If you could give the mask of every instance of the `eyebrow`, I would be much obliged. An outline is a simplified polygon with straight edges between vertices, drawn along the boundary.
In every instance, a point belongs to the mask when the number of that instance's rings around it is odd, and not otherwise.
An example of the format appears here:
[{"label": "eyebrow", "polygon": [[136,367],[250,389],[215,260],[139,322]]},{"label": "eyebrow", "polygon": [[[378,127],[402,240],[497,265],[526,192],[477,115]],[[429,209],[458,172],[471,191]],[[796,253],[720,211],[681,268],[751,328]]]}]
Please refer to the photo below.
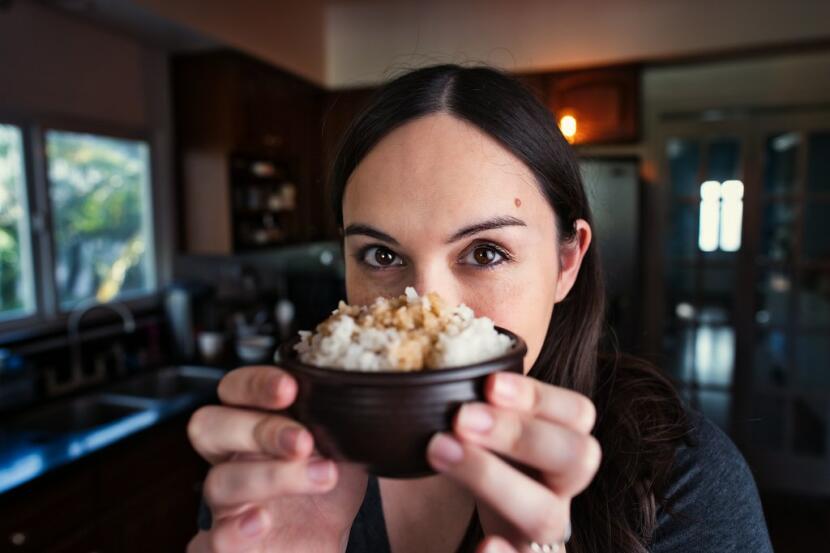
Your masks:
[{"label": "eyebrow", "polygon": [[446,240],[448,244],[464,238],[484,231],[497,229],[512,226],[527,226],[525,222],[517,218],[510,216],[497,216],[465,227],[459,230]]},{"label": "eyebrow", "polygon": [[[497,216],[462,228],[456,232],[446,240],[446,243],[452,243],[467,237],[484,231],[497,229],[512,226],[527,226],[525,222],[517,218],[510,216]],[[371,226],[363,224],[350,224],[344,231],[344,236],[364,235],[373,238],[395,245],[399,245],[399,243],[394,237]]]},{"label": "eyebrow", "polygon": [[395,245],[399,245],[399,242],[391,236],[371,226],[363,224],[350,224],[344,231],[344,237],[356,235],[362,235],[370,237]]}]

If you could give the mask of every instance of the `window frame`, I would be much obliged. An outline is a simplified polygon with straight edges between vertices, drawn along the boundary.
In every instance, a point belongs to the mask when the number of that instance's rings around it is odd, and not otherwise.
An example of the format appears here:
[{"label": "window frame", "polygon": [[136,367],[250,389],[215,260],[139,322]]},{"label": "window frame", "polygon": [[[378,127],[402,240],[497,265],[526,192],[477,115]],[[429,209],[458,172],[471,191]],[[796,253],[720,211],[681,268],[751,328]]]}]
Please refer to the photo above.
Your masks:
[{"label": "window frame", "polygon": [[7,329],[15,329],[38,324],[42,322],[41,304],[40,273],[40,261],[37,255],[37,242],[36,223],[33,216],[34,209],[33,204],[35,188],[34,182],[33,157],[29,150],[30,138],[30,127],[19,118],[7,116],[0,114],[0,124],[13,126],[19,128],[21,135],[21,152],[23,156],[23,172],[25,184],[23,191],[26,210],[28,237],[31,250],[30,255],[32,267],[33,287],[33,311],[20,316],[0,317],[0,334]]},{"label": "window frame", "polygon": [[[116,139],[139,140],[147,144],[149,160],[148,207],[150,211],[149,224],[152,272],[150,283],[152,289],[147,292],[133,292],[117,296],[115,300],[126,305],[135,313],[160,307],[160,293],[164,281],[162,270],[166,266],[164,256],[168,253],[163,246],[162,233],[165,228],[159,195],[159,147],[152,132],[147,129],[85,119],[51,115],[36,116],[0,111],[0,123],[16,126],[21,130],[23,142],[24,170],[26,181],[27,206],[32,264],[34,276],[34,312],[23,316],[0,320],[0,346],[24,339],[64,331],[71,311],[60,306],[55,275],[54,237],[52,231],[52,213],[49,193],[48,162],[46,147],[46,133],[51,130],[97,135]],[[88,316],[91,321],[108,319],[110,314],[99,311]]]}]

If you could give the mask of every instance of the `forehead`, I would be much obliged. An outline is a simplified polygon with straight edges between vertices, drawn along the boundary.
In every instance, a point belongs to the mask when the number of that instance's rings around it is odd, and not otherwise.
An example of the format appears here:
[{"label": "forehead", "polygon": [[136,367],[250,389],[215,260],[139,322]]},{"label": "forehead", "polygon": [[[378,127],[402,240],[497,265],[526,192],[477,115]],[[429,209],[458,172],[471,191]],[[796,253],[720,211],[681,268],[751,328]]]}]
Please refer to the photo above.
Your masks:
[{"label": "forehead", "polygon": [[381,140],[360,163],[350,177],[344,194],[343,211],[345,225],[355,222],[385,225],[387,229],[396,229],[407,225],[445,230],[454,229],[461,222],[498,215],[519,215],[529,223],[528,218],[552,216],[552,212],[541,192],[530,169],[497,141],[474,126],[450,115],[441,113],[413,120],[395,130]]}]

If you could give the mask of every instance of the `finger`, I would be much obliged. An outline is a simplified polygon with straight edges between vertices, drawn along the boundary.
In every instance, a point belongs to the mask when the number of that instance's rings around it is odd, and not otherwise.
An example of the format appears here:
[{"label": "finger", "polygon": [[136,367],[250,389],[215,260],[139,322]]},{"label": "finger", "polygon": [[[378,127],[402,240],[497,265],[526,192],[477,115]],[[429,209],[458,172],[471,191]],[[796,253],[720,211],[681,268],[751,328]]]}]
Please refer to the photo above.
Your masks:
[{"label": "finger", "polygon": [[313,436],[294,420],[278,415],[274,415],[257,411],[214,405],[208,405],[200,408],[192,415],[187,428],[189,440],[198,453],[213,465],[228,459],[234,453],[260,453],[284,459],[308,457],[313,450]]},{"label": "finger", "polygon": [[568,426],[584,434],[590,433],[596,423],[596,408],[591,400],[578,392],[544,383],[532,378],[512,373],[500,372],[490,376],[486,382],[485,393],[488,400],[496,405],[525,412],[532,416],[541,418]]},{"label": "finger", "polygon": [[218,397],[224,404],[273,410],[285,409],[295,400],[297,391],[297,384],[293,377],[279,368],[272,366],[249,366],[236,369],[230,372],[221,379],[218,386]]},{"label": "finger", "polygon": [[488,536],[480,543],[476,550],[476,553],[518,553],[518,551],[506,540],[498,536]]},{"label": "finger", "polygon": [[563,497],[573,497],[587,487],[599,468],[601,459],[601,448],[598,441],[590,434],[585,435],[563,426],[543,420],[531,418],[520,412],[498,408],[482,403],[467,403],[462,406],[453,423],[454,430],[462,440],[477,444],[540,471],[546,484]]},{"label": "finger", "polygon": [[225,508],[247,503],[265,501],[281,495],[314,494],[324,493],[331,490],[337,482],[337,470],[333,461],[317,458],[301,461],[260,461],[228,462],[217,465],[209,471],[204,483],[204,497],[210,508]]},{"label": "finger", "polygon": [[255,507],[237,516],[227,518],[217,522],[216,526],[210,533],[212,553],[244,553],[254,551],[260,544],[272,524],[271,518],[265,510]]},{"label": "finger", "polygon": [[439,433],[432,438],[427,448],[427,457],[433,468],[461,484],[531,540],[543,543],[558,541],[564,534],[569,518],[569,501],[558,496],[554,492],[535,480],[512,467],[505,461],[473,444],[460,443],[448,434]]},{"label": "finger", "polygon": [[186,549],[186,553],[214,553],[210,544],[211,537],[209,532],[205,531],[199,531],[191,540],[188,544]]}]

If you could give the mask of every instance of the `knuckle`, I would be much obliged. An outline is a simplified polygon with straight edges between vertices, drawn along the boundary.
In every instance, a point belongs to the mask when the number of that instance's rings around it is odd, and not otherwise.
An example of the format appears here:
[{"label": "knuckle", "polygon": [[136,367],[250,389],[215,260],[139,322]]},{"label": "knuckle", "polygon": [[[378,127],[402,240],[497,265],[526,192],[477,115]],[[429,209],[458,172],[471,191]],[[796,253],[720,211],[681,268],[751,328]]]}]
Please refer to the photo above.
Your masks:
[{"label": "knuckle", "polygon": [[542,390],[540,386],[533,384],[535,385],[530,386],[531,393],[530,408],[531,412],[539,412],[542,408],[543,401],[544,399]]},{"label": "knuckle", "polygon": [[279,447],[279,435],[283,425],[281,420],[271,417],[265,417],[255,424],[254,431],[254,439],[263,451],[273,451],[275,447]]},{"label": "knuckle", "polygon": [[525,425],[523,420],[516,412],[504,412],[499,415],[502,419],[502,423],[505,437],[507,443],[505,445],[511,449],[517,449],[522,443],[525,436]]},{"label": "knuckle", "polygon": [[281,484],[283,472],[282,471],[279,464],[275,463],[269,463],[267,467],[264,470],[264,485],[271,490],[278,490]]}]

